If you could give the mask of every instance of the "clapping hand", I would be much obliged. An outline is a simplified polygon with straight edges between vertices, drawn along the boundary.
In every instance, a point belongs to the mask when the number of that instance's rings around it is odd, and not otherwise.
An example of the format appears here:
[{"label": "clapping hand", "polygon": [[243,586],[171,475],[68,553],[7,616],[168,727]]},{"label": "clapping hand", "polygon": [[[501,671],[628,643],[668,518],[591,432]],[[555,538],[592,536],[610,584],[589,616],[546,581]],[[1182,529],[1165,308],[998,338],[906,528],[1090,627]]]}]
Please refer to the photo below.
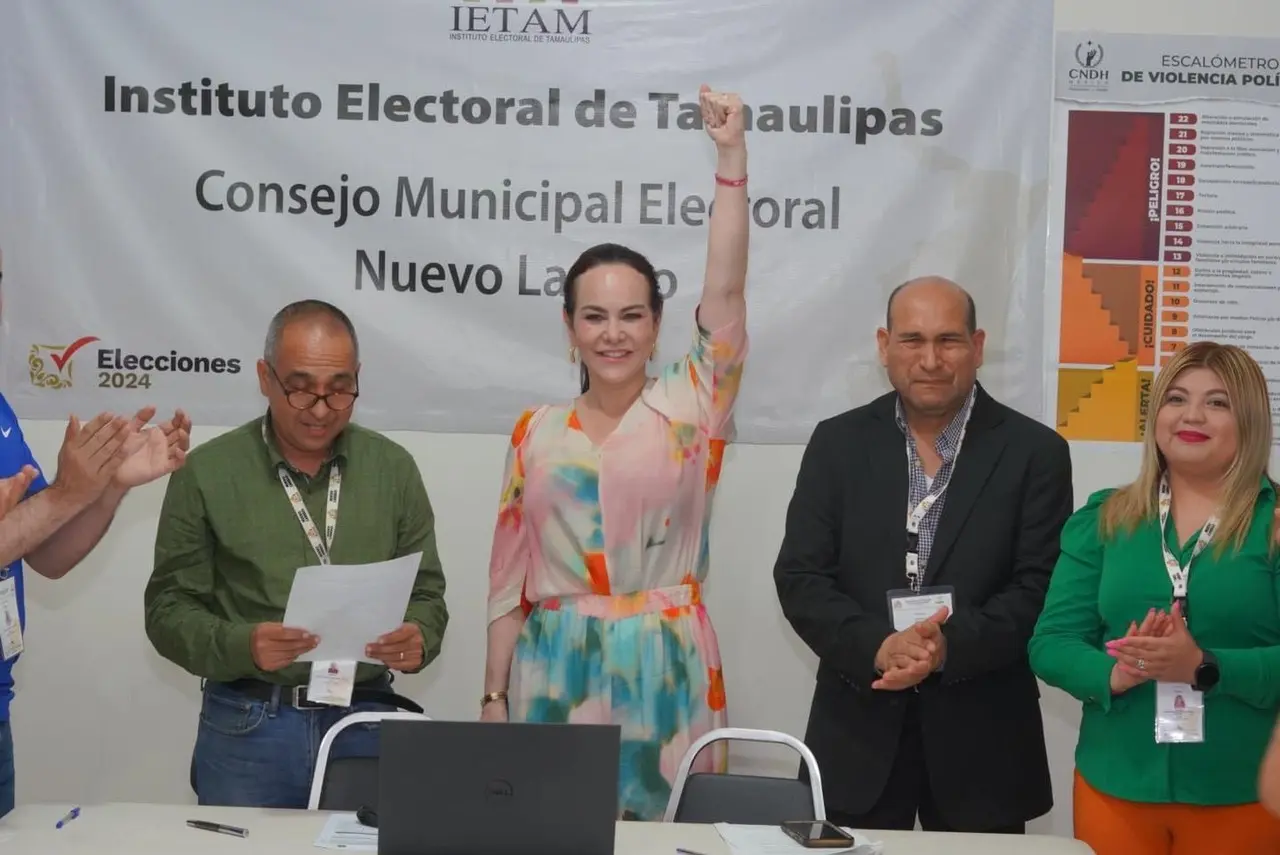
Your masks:
[{"label": "clapping hand", "polygon": [[24,465],[20,471],[6,478],[0,479],[0,518],[7,515],[24,497],[38,473],[37,469],[30,465]]},{"label": "clapping hand", "polygon": [[945,659],[946,645],[941,629],[949,614],[948,608],[944,606],[928,618],[890,636],[883,643],[876,657],[876,665],[882,676],[872,684],[872,688],[879,690],[900,691],[918,684],[939,667]]},{"label": "clapping hand", "polygon": [[1148,680],[1194,683],[1196,670],[1202,662],[1202,652],[1189,631],[1179,603],[1175,603],[1170,613],[1151,611],[1135,633],[1131,625],[1131,633],[1107,643],[1107,652],[1116,660],[1111,679],[1113,691],[1119,693]]},{"label": "clapping hand", "polygon": [[699,90],[699,102],[703,123],[708,134],[720,149],[742,148],[745,144],[744,110],[742,102],[736,94],[716,92],[704,83]]},{"label": "clapping hand", "polygon": [[[1132,620],[1124,638],[1141,636],[1161,636],[1172,630],[1169,615],[1159,610],[1151,608],[1140,625]],[[1124,670],[1118,661],[1113,667],[1111,678],[1111,687],[1113,694],[1120,694],[1146,681],[1147,677],[1142,674],[1132,675]],[[1107,648],[1109,653],[1114,642],[1109,642]]]},{"label": "clapping hand", "polygon": [[87,506],[98,499],[112,481],[125,459],[122,450],[131,433],[129,420],[104,411],[83,426],[76,416],[70,416],[59,453],[56,478],[51,487],[60,490],[78,504]]},{"label": "clapping hand", "polygon": [[115,475],[116,484],[127,489],[146,484],[174,471],[183,464],[190,442],[191,420],[180,410],[176,411],[172,419],[153,427],[147,427],[156,410],[149,405],[136,413],[129,427],[130,433],[121,451],[123,461]]}]

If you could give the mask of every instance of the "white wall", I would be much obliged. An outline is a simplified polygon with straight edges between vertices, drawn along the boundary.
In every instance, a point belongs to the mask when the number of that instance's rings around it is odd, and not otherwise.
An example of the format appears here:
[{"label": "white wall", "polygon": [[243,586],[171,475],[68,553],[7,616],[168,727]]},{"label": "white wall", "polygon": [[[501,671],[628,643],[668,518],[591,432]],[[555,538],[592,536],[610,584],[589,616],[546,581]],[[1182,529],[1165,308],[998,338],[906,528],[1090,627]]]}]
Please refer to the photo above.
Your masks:
[{"label": "white wall", "polygon": [[[67,579],[53,584],[30,573],[28,649],[17,669],[18,696],[13,713],[17,752],[19,802],[89,803],[111,800],[190,802],[187,773],[198,708],[198,681],[155,655],[143,633],[142,592],[151,568],[151,553],[163,483],[134,492],[96,552]],[[713,571],[706,599],[720,634],[733,721],[738,725],[777,728],[803,735],[814,670],[813,656],[794,637],[777,608],[770,572],[801,453],[800,447],[765,446],[732,448],[725,465],[712,534]],[[506,440],[496,436],[402,434],[394,436],[416,455],[434,502],[452,620],[441,657],[425,674],[402,680],[400,688],[423,702],[436,717],[474,718],[481,695],[487,558]],[[1057,0],[1056,19],[1058,28],[1271,36],[1280,35],[1280,13],[1266,0]],[[1043,704],[1058,807],[1032,829],[1070,835],[1070,781],[1079,710],[1072,698],[1046,688]],[[1075,445],[1076,502],[1095,490],[1132,476],[1137,456],[1130,446]],[[53,471],[63,425],[35,421],[24,427],[39,460]],[[793,769],[790,758],[770,752],[737,757],[748,766]],[[224,428],[199,427],[193,442],[204,442]]]}]

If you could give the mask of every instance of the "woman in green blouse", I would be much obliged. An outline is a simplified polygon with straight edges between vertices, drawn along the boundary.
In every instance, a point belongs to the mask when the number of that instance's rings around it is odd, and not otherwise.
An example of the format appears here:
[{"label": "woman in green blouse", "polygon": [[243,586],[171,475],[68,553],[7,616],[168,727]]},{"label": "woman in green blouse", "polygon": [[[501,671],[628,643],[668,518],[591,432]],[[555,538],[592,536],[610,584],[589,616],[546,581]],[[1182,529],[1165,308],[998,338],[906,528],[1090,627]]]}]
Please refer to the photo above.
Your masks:
[{"label": "woman in green blouse", "polygon": [[1265,378],[1257,363],[1239,348],[1201,341],[1182,350],[1160,371],[1153,385],[1139,476],[1131,485],[1094,494],[1063,528],[1061,553],[1029,651],[1032,666],[1041,679],[1083,702],[1073,801],[1075,835],[1101,855],[1249,855],[1280,852],[1280,823],[1257,803],[1259,767],[1280,708],[1280,566],[1273,538],[1277,489],[1266,473],[1272,440],[1271,408]]}]

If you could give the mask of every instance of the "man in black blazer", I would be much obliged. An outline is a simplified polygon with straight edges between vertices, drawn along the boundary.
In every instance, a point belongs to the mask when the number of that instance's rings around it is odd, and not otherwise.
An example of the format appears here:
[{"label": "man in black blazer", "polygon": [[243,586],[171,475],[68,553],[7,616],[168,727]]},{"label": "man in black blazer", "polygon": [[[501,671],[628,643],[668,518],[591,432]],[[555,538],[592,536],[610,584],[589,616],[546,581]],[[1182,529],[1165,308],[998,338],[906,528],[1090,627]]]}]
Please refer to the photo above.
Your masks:
[{"label": "man in black blazer", "polygon": [[773,576],[787,621],[820,659],[806,738],[819,763],[828,818],[841,825],[872,829],[911,829],[918,819],[925,830],[1024,833],[1027,821],[1050,811],[1053,802],[1036,681],[1026,651],[1059,551],[1059,532],[1074,508],[1069,446],[1055,431],[996,402],[975,381],[985,342],[970,295],[951,281],[931,276],[900,285],[890,297],[885,328],[878,331],[879,352],[895,392],[818,424],[803,456]]}]

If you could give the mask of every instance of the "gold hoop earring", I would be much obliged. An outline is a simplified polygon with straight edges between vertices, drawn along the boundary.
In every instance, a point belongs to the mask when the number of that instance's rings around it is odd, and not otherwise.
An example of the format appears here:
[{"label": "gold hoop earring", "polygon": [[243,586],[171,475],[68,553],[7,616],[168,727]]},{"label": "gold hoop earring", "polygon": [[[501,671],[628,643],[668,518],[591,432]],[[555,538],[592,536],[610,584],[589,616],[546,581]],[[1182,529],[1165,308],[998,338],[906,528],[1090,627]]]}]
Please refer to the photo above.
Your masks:
[{"label": "gold hoop earring", "polygon": [[578,355],[578,350],[576,347],[570,346],[568,356],[570,364],[576,364]]}]

